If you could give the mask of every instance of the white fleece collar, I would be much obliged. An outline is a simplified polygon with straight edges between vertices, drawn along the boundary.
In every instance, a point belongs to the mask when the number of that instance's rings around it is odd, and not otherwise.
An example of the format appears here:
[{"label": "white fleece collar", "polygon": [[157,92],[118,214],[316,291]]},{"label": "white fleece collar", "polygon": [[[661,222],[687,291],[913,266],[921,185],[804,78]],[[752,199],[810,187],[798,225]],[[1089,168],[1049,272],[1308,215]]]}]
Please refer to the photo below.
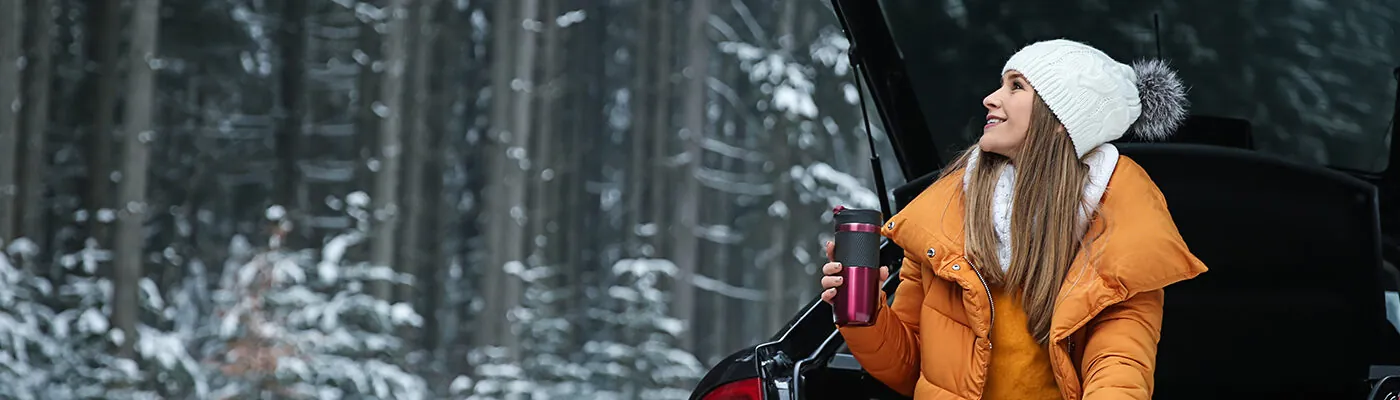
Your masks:
[{"label": "white fleece collar", "polygon": [[[1090,218],[1097,209],[1118,161],[1119,153],[1115,146],[1105,143],[1092,150],[1081,159],[1089,166],[1089,179],[1082,191],[1083,203],[1080,209],[1077,235],[1083,235]],[[1011,260],[1010,237],[1011,213],[1015,180],[1015,168],[1008,163],[1003,169],[997,181],[994,193],[993,210],[993,220],[998,246],[998,258],[1003,271],[1008,270]],[[968,166],[963,177],[964,190],[966,190],[972,172],[980,155],[980,149],[974,148],[969,156]]]}]

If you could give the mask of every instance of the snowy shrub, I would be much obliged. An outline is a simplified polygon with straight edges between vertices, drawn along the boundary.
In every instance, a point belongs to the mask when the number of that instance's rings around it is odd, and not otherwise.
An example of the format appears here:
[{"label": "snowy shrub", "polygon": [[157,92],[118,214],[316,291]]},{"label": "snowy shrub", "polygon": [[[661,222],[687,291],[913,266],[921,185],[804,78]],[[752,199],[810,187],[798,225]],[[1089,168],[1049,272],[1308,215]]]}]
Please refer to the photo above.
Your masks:
[{"label": "snowy shrub", "polygon": [[[112,283],[109,279],[94,277],[98,263],[107,259],[107,253],[90,244],[77,254],[61,256],[58,262],[69,271],[63,283],[56,287],[47,279],[14,267],[5,254],[0,253],[0,383],[0,398],[30,399],[113,399],[201,397],[207,393],[202,368],[185,350],[184,341],[179,336],[144,323],[139,324],[134,360],[113,355],[113,349],[130,337],[110,327]],[[140,283],[141,305],[150,322],[165,323],[171,313],[152,280],[143,279]]]},{"label": "snowy shrub", "polygon": [[351,213],[361,224],[327,241],[319,253],[281,248],[283,231],[273,235],[267,248],[235,268],[227,268],[213,297],[217,305],[212,326],[213,343],[209,348],[210,361],[218,365],[221,373],[214,391],[217,397],[234,397],[258,393],[281,398],[313,398],[320,399],[361,398],[428,399],[425,380],[407,369],[406,349],[398,335],[403,330],[420,327],[423,321],[410,304],[390,302],[373,296],[366,290],[377,280],[409,285],[409,279],[389,268],[344,260],[347,249],[365,240],[367,215],[362,209],[351,207]]},{"label": "snowy shrub", "polygon": [[513,356],[505,347],[487,347],[475,349],[469,354],[469,362],[476,367],[477,380],[471,386],[468,399],[538,399],[571,398],[591,391],[588,385],[590,376],[589,371],[582,366],[568,359],[568,355],[574,352],[567,341],[575,327],[564,315],[563,302],[568,299],[561,282],[557,282],[557,269],[549,266],[526,267],[522,262],[511,262],[504,267],[506,272],[524,283],[525,292],[520,306],[510,312],[508,319],[511,323],[512,332],[518,339],[521,354]]},{"label": "snowy shrub", "polygon": [[677,338],[682,333],[683,322],[668,315],[669,294],[657,287],[662,278],[670,278],[676,274],[677,268],[671,261],[656,259],[623,259],[613,265],[612,272],[618,279],[619,285],[609,288],[608,295],[620,306],[613,310],[598,310],[594,317],[609,325],[616,327],[621,336],[618,340],[588,342],[583,349],[589,360],[585,368],[593,373],[592,381],[602,390],[596,392],[597,398],[686,399],[705,369],[696,357],[679,347]]},{"label": "snowy shrub", "polygon": [[676,266],[669,261],[653,259],[630,259],[617,262],[612,271],[620,284],[609,289],[608,293],[616,307],[591,309],[588,318],[620,335],[612,340],[590,341],[582,349],[572,348],[566,339],[576,334],[577,321],[569,321],[563,302],[578,299],[568,298],[553,266],[526,267],[523,263],[508,263],[504,270],[526,284],[522,304],[509,314],[513,332],[520,341],[520,354],[513,354],[505,347],[474,348],[469,361],[476,366],[475,380],[460,378],[453,383],[452,396],[465,395],[467,399],[635,399],[686,399],[705,370],[698,359],[677,345],[683,324],[668,314],[669,295],[657,287],[662,279],[675,276]]}]

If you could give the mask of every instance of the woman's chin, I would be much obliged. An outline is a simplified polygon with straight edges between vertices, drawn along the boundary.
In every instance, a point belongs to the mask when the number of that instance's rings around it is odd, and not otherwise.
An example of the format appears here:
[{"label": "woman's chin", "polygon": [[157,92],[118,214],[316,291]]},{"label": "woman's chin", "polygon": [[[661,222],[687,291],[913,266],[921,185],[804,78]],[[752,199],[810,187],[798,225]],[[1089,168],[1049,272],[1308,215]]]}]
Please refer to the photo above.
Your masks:
[{"label": "woman's chin", "polygon": [[978,146],[981,151],[986,152],[995,152],[999,149],[1004,148],[1003,144],[996,137],[986,134],[985,134],[978,140]]},{"label": "woman's chin", "polygon": [[978,149],[985,153],[992,153],[1010,157],[1010,153],[1012,153],[1015,146],[994,139],[985,137],[978,142]]}]

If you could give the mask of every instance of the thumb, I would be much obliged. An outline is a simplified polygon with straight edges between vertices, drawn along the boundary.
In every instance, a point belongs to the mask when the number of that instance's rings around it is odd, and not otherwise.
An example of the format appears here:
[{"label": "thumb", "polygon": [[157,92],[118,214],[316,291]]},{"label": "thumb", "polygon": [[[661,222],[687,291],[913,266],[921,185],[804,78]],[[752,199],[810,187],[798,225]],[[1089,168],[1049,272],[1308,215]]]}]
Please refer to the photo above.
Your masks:
[{"label": "thumb", "polygon": [[889,276],[889,268],[886,266],[881,266],[880,269],[880,281],[883,282],[887,280]]}]

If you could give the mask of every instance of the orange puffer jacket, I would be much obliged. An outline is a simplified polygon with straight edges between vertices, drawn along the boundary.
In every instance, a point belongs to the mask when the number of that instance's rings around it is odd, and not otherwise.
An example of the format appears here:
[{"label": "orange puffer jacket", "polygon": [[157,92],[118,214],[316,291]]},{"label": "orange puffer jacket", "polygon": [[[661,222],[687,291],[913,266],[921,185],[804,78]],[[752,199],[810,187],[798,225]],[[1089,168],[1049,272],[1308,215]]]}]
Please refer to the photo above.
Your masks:
[{"label": "orange puffer jacket", "polygon": [[[1101,235],[1076,257],[1064,281],[1052,319],[1049,359],[1063,399],[1150,399],[1157,344],[1160,337],[1165,286],[1205,273],[1207,267],[1190,252],[1177,231],[1161,192],[1137,163],[1120,155],[1102,198],[1098,217],[1091,220],[1088,233]],[[894,302],[881,308],[874,326],[839,328],[854,356],[870,374],[897,391],[918,399],[980,399],[985,386],[991,349],[989,334],[996,309],[984,280],[964,256],[961,170],[935,183],[883,226],[882,233],[906,251]]]}]

